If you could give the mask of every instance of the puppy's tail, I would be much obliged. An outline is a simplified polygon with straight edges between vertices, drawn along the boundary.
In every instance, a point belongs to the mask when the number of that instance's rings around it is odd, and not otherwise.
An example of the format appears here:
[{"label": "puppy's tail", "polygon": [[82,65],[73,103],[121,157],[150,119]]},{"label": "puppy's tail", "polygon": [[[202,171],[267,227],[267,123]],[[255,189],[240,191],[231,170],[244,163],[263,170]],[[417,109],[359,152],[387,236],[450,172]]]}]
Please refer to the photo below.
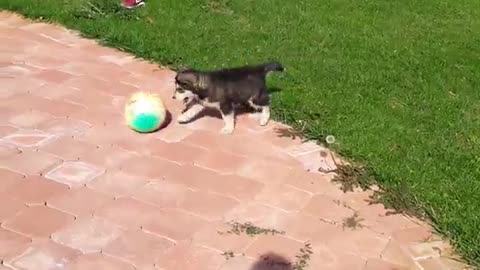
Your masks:
[{"label": "puppy's tail", "polygon": [[262,66],[264,70],[265,74],[267,74],[271,72],[278,71],[283,72],[285,70],[283,66],[278,62],[270,62],[262,65]]}]

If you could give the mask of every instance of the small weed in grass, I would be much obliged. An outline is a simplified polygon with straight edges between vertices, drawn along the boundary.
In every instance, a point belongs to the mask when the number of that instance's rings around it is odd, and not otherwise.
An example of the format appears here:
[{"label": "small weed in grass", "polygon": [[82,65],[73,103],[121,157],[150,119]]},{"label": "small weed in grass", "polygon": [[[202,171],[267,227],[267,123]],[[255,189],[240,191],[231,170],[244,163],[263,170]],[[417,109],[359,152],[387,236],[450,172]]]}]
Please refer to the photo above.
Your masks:
[{"label": "small weed in grass", "polygon": [[373,176],[371,175],[366,167],[347,164],[348,165],[342,165],[338,164],[336,170],[334,171],[336,174],[332,181],[336,183],[341,183],[341,190],[346,193],[347,192],[352,192],[355,188],[359,187],[363,190],[369,189],[375,182]]},{"label": "small weed in grass", "polygon": [[388,210],[387,215],[399,214],[403,214],[409,216],[415,217],[421,219],[426,219],[427,215],[430,219],[434,219],[431,215],[429,216],[425,210],[425,206],[419,201],[417,197],[410,195],[405,190],[405,186],[399,186],[394,188],[390,187],[389,188],[383,187],[378,190],[375,190],[371,198],[371,204],[376,204],[380,203],[384,205],[386,209],[390,209]]},{"label": "small weed in grass", "polygon": [[362,217],[361,219],[356,211],[351,217],[348,217],[343,220],[343,224],[342,225],[343,229],[348,228],[354,230],[359,229],[357,228],[362,228],[365,226],[360,222],[364,220]]},{"label": "small weed in grass", "polygon": [[[269,234],[272,235],[279,234],[283,234],[286,232],[276,230],[274,229],[267,229],[256,226],[253,224],[249,222],[243,223],[241,223],[234,221],[228,223],[231,227],[231,229],[226,232],[224,233],[233,234],[239,235],[243,233],[250,236],[261,235],[265,235]],[[219,232],[219,234],[225,234],[223,233],[225,232]]]},{"label": "small weed in grass", "polygon": [[139,18],[134,12],[134,11],[126,9],[120,6],[117,1],[111,0],[101,0],[97,1],[87,1],[83,3],[80,7],[73,11],[73,17],[94,20],[114,16],[117,18],[124,20],[129,20],[133,19],[138,20]]},{"label": "small weed in grass", "polygon": [[222,253],[222,257],[223,255],[227,261],[228,260],[235,257],[235,255],[233,251],[226,251]]},{"label": "small weed in grass", "polygon": [[294,140],[298,138],[299,139],[303,142],[305,141],[305,137],[303,136],[303,132],[304,131],[291,128],[276,128],[275,131],[278,137],[283,138],[288,138]]},{"label": "small weed in grass", "polygon": [[311,245],[308,241],[307,243],[305,243],[304,247],[300,249],[299,253],[296,256],[296,260],[294,264],[293,265],[292,270],[303,270],[307,268],[308,267],[311,256],[313,253]]},{"label": "small weed in grass", "polygon": [[[403,214],[416,217],[422,219],[426,218],[426,214],[422,207],[420,202],[414,196],[408,196],[409,193],[404,190],[404,186],[399,185],[394,188],[392,187],[386,188],[382,186],[373,190],[373,194],[370,199],[370,204],[383,204],[386,208],[391,210],[386,215],[397,214]],[[338,166],[334,171],[336,174],[332,181],[333,182],[341,184],[341,190],[344,192],[353,192],[355,188],[360,188],[363,190],[372,190],[372,188],[377,182],[375,177],[371,170],[364,166],[347,164],[335,164]]]}]

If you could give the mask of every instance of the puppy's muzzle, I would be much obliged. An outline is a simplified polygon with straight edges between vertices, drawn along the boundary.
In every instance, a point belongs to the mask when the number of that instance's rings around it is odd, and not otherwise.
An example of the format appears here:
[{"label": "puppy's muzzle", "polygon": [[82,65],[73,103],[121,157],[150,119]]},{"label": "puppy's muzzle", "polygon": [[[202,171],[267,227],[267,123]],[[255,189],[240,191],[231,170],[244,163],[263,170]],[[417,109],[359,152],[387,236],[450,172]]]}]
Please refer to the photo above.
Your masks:
[{"label": "puppy's muzzle", "polygon": [[[182,101],[184,104],[188,103],[190,99],[189,97],[184,97]],[[175,93],[172,97],[172,99],[177,99]]]}]

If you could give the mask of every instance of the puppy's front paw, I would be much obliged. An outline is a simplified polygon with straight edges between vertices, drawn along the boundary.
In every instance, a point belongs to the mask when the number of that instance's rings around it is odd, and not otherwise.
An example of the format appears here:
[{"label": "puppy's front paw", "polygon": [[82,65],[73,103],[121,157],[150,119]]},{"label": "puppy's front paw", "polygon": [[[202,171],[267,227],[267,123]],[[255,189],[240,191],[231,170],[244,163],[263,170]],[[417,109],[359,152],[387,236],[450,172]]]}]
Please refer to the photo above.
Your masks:
[{"label": "puppy's front paw", "polygon": [[269,117],[261,117],[259,121],[259,123],[261,126],[265,126],[267,125],[269,121]]},{"label": "puppy's front paw", "polygon": [[230,127],[225,127],[223,128],[222,128],[220,132],[222,133],[220,134],[224,134],[227,135],[232,134],[234,130],[234,128]]},{"label": "puppy's front paw", "polygon": [[262,108],[262,111],[260,115],[259,122],[260,125],[263,126],[267,125],[270,119],[270,108],[267,106]]},{"label": "puppy's front paw", "polygon": [[186,122],[190,121],[190,117],[189,116],[185,114],[182,114],[177,117],[177,122],[181,124],[188,123]]}]

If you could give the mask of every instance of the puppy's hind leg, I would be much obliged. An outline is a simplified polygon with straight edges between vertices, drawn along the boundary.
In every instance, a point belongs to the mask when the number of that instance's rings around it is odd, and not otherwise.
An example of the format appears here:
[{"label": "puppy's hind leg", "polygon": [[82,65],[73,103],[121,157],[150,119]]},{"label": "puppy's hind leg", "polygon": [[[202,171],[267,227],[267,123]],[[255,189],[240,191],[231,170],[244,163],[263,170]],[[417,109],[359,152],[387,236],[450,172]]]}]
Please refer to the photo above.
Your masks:
[{"label": "puppy's hind leg", "polygon": [[179,123],[186,123],[190,121],[200,113],[204,108],[204,106],[200,104],[196,103],[197,104],[194,104],[184,112],[180,115],[178,116],[177,121]]},{"label": "puppy's hind leg", "polygon": [[259,96],[252,99],[251,104],[255,109],[260,111],[260,115],[258,119],[260,125],[263,126],[267,125],[270,119],[270,99],[266,91],[263,91]]},{"label": "puppy's hind leg", "polygon": [[222,117],[224,121],[224,126],[221,131],[222,134],[229,134],[233,133],[235,126],[235,115],[234,111],[233,104],[229,103],[224,103],[226,104],[220,104],[220,108],[219,108],[222,115]]}]

